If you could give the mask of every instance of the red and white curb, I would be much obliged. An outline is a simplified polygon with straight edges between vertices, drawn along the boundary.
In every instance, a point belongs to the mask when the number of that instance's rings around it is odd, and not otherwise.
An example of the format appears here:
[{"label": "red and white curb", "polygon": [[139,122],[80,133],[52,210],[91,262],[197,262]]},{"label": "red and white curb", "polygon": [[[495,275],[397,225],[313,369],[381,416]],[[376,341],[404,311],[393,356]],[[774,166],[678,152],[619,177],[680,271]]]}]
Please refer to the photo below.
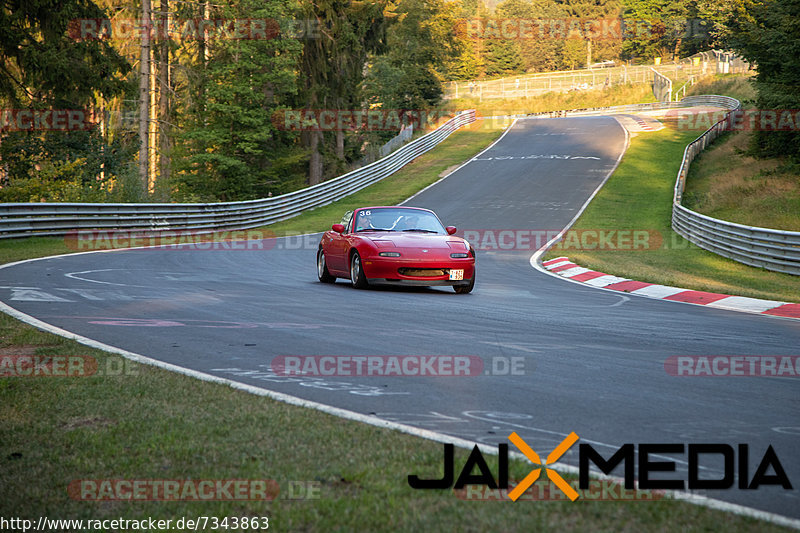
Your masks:
[{"label": "red and white curb", "polygon": [[572,262],[565,256],[544,261],[542,265],[549,271],[565,278],[592,286],[646,297],[694,304],[723,309],[770,315],[788,318],[800,319],[800,304],[699,291],[632,280],[607,274],[582,267]]}]

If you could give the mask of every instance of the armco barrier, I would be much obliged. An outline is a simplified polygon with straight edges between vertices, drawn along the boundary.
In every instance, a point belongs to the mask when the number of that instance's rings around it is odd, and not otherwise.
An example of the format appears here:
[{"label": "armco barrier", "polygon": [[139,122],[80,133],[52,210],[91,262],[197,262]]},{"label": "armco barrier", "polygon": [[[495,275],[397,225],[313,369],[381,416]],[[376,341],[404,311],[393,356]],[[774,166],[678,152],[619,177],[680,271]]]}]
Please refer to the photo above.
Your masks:
[{"label": "armco barrier", "polygon": [[395,152],[375,162],[338,177],[301,190],[269,198],[238,202],[181,204],[173,203],[0,203],[0,238],[40,236],[61,236],[77,230],[122,230],[150,234],[176,230],[207,231],[254,228],[293,217],[305,210],[326,205],[358,191],[397,171],[410,161],[433,148],[459,128],[476,120],[475,110],[461,112],[433,131],[409,143]]},{"label": "armco barrier", "polygon": [[[715,105],[731,109],[729,113],[686,147],[675,185],[672,216],[672,227],[679,234],[696,245],[730,259],[752,266],[800,276],[800,232],[796,232],[748,226],[717,219],[698,213],[681,205],[686,179],[690,165],[694,158],[722,133],[728,130],[734,114],[742,109],[739,101],[731,98],[718,96],[716,97],[687,97],[682,102],[688,101],[693,105]],[[706,104],[692,104],[701,101]]]}]

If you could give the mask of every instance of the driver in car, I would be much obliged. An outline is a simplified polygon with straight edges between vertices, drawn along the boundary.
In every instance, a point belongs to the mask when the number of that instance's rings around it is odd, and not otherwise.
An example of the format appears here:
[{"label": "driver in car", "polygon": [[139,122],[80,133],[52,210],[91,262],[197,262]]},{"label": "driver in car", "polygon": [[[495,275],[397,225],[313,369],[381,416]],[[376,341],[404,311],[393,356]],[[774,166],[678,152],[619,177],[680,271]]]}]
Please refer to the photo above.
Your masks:
[{"label": "driver in car", "polygon": [[371,213],[368,211],[360,211],[357,218],[355,231],[366,229],[375,229],[375,226],[373,225]]},{"label": "driver in car", "polygon": [[400,230],[407,230],[418,229],[419,217],[415,215],[411,215],[404,217]]}]

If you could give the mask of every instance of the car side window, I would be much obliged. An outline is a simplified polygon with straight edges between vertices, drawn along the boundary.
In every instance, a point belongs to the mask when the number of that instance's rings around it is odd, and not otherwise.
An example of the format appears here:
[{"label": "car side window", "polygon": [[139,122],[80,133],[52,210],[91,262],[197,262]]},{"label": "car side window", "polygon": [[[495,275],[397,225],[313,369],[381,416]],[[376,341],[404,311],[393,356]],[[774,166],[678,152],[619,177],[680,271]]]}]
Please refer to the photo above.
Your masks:
[{"label": "car side window", "polygon": [[353,211],[347,211],[342,218],[341,222],[345,227],[345,233],[349,233],[350,231],[350,224],[352,220],[353,215]]}]

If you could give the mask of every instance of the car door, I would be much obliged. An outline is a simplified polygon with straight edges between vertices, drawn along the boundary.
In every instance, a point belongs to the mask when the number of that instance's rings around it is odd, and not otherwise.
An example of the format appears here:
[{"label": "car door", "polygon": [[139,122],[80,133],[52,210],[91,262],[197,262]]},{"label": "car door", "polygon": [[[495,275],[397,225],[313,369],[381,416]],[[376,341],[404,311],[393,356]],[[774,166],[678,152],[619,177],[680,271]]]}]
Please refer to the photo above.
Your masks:
[{"label": "car door", "polygon": [[328,265],[329,271],[334,271],[341,274],[349,275],[349,266],[347,263],[347,253],[349,249],[349,240],[348,236],[351,231],[351,227],[353,215],[353,211],[349,211],[344,214],[341,223],[345,226],[345,230],[343,234],[331,231],[331,239],[326,251],[326,261]]}]

